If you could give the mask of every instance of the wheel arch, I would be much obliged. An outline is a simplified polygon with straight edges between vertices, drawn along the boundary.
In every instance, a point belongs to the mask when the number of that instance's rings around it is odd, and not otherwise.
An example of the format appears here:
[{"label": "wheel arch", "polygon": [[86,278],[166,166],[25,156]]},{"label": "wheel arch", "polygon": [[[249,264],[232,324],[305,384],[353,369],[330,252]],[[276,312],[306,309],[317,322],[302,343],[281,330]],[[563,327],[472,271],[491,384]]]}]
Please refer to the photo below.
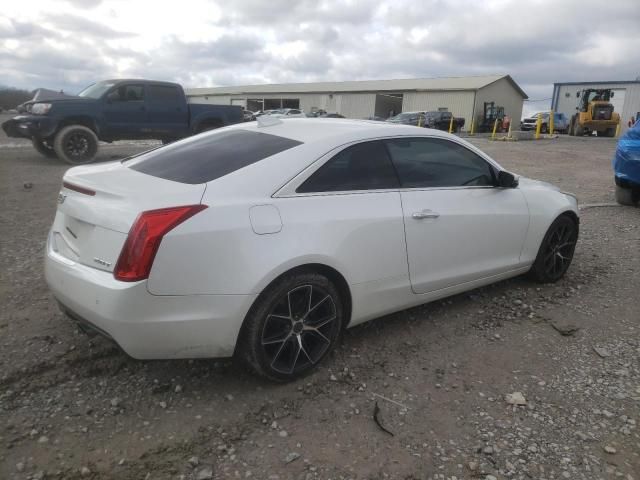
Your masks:
[{"label": "wheel arch", "polygon": [[236,352],[244,333],[246,324],[256,305],[263,299],[265,294],[270,287],[288,275],[297,273],[308,272],[320,274],[326,277],[334,284],[340,295],[345,316],[345,320],[343,323],[343,328],[347,328],[351,320],[352,306],[352,294],[348,283],[344,275],[335,268],[325,263],[320,263],[313,262],[309,263],[303,263],[290,268],[276,276],[268,282],[253,301],[244,318],[241,326],[235,348]]},{"label": "wheel arch", "polygon": [[65,127],[75,125],[79,125],[88,128],[93,131],[96,136],[100,137],[100,133],[97,125],[95,121],[92,117],[88,116],[74,116],[66,117],[58,122],[57,129],[55,133],[56,134]]},{"label": "wheel arch", "polygon": [[[195,119],[192,130],[192,134],[196,134],[210,129],[219,128],[225,126],[225,120],[218,116],[208,116],[204,115],[206,116],[201,116]],[[213,128],[206,128],[211,127]]]}]

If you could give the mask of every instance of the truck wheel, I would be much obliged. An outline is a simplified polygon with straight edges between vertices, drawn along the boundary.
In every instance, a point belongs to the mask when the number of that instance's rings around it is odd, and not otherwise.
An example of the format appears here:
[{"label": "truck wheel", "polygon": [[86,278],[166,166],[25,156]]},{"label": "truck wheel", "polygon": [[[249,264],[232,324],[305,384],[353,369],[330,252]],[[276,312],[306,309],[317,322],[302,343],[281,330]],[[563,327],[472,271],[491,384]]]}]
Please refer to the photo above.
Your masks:
[{"label": "truck wheel", "polygon": [[571,136],[575,136],[575,117],[571,117],[567,130],[568,135]]},{"label": "truck wheel", "polygon": [[53,147],[59,158],[72,165],[77,165],[89,163],[94,160],[98,150],[98,140],[94,132],[89,128],[79,125],[71,125],[61,129],[55,136]]},{"label": "truck wheel", "polygon": [[616,185],[615,188],[615,196],[616,202],[621,205],[630,206],[636,206],[638,202],[638,198],[634,195],[634,191],[630,188],[626,188]]},{"label": "truck wheel", "polygon": [[614,128],[608,128],[605,133],[605,136],[608,137],[612,138],[616,136],[615,135],[616,129]]},{"label": "truck wheel", "polygon": [[50,143],[44,140],[33,138],[32,143],[36,151],[42,155],[49,158],[57,158],[56,153]]},{"label": "truck wheel", "polygon": [[542,124],[541,129],[541,133],[543,134],[547,134],[548,132],[548,128],[546,124]]}]

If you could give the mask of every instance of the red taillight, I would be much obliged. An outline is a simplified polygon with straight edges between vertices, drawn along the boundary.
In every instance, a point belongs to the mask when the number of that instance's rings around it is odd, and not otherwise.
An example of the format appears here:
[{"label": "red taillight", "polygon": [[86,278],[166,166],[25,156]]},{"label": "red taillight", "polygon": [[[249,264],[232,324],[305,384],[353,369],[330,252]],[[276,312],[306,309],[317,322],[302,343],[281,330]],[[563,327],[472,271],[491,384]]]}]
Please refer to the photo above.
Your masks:
[{"label": "red taillight", "polygon": [[148,278],[154,259],[164,235],[189,218],[208,207],[204,205],[192,205],[145,211],[140,214],[131,228],[114,270],[114,275],[117,280],[132,282]]}]

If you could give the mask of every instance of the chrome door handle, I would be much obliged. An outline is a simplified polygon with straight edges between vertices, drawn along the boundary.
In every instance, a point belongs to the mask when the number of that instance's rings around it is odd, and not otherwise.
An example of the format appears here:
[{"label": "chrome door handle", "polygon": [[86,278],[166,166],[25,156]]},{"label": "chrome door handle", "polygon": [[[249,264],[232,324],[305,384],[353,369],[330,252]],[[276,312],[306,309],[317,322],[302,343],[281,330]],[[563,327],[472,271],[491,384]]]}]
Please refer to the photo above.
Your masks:
[{"label": "chrome door handle", "polygon": [[431,211],[432,210],[424,210],[420,212],[416,212],[412,214],[412,218],[418,220],[432,218],[437,218],[441,215],[439,213]]}]

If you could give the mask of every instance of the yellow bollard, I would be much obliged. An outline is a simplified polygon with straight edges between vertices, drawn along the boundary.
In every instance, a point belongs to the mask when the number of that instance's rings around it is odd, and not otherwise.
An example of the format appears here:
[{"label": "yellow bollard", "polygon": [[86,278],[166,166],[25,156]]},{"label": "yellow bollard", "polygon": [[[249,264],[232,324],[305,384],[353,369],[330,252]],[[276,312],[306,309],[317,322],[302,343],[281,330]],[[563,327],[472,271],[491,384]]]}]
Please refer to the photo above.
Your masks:
[{"label": "yellow bollard", "polygon": [[471,123],[469,134],[471,136],[472,136],[476,133],[474,131],[475,125],[474,118],[472,118]]},{"label": "yellow bollard", "polygon": [[493,129],[491,138],[494,139],[495,139],[498,123],[498,119],[496,118]]},{"label": "yellow bollard", "polygon": [[449,131],[447,132],[451,134],[453,131],[453,121],[454,119],[453,114],[450,120]]},{"label": "yellow bollard", "polygon": [[550,114],[549,120],[548,133],[551,135],[553,135],[554,131],[554,111],[552,110],[551,109]]},{"label": "yellow bollard", "polygon": [[540,134],[542,122],[542,114],[539,113],[537,118],[536,127],[535,138],[537,141],[540,137]]},{"label": "yellow bollard", "polygon": [[422,117],[420,114],[418,117],[418,125],[416,126],[421,127],[422,127]]},{"label": "yellow bollard", "polygon": [[621,122],[619,121],[616,128],[615,137],[617,138],[619,136],[621,128]]}]

